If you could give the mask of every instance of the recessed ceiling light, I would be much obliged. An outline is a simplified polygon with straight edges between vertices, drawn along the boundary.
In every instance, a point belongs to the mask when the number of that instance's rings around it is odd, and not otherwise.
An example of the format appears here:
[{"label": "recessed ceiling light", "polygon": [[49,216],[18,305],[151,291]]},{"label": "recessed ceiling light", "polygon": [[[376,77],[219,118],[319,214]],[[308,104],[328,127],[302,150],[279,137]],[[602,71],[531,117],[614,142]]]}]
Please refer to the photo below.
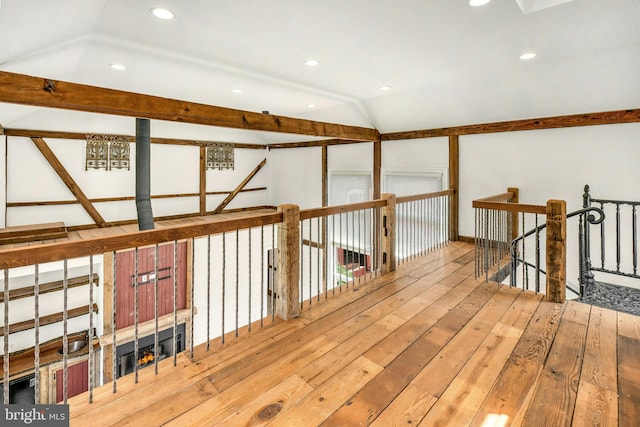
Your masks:
[{"label": "recessed ceiling light", "polygon": [[522,54],[520,57],[521,60],[528,60],[532,59],[536,57],[536,54],[532,52],[529,52]]},{"label": "recessed ceiling light", "polygon": [[305,60],[305,65],[309,66],[310,67],[314,67],[319,65],[319,61],[318,61],[314,59],[310,59],[306,61]]},{"label": "recessed ceiling light", "polygon": [[469,0],[469,5],[475,7],[482,6],[490,2],[490,0]]},{"label": "recessed ceiling light", "polygon": [[169,20],[174,18],[174,13],[167,9],[156,7],[156,8],[149,9],[151,13],[158,18],[166,20]]},{"label": "recessed ceiling light", "polygon": [[231,90],[234,93],[239,94],[243,92],[243,90],[238,88],[235,88]]},{"label": "recessed ceiling light", "polygon": [[384,85],[379,88],[382,91],[387,91],[391,90],[391,86],[387,85]]},{"label": "recessed ceiling light", "polygon": [[316,105],[311,103],[306,105],[308,106],[306,107],[311,108],[315,108],[316,106]]},{"label": "recessed ceiling light", "polygon": [[113,69],[118,71],[122,71],[126,70],[126,66],[122,64],[117,63],[113,63],[108,66]]}]

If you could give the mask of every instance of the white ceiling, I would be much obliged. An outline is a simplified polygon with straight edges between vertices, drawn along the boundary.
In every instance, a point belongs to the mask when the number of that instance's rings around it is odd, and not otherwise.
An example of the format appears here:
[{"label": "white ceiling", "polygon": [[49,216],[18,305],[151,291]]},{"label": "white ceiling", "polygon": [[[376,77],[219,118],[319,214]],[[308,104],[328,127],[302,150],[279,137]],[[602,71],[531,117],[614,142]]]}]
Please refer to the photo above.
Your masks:
[{"label": "white ceiling", "polygon": [[[121,89],[253,111],[267,110],[274,114],[370,127],[389,132],[535,117],[640,107],[640,3],[636,0],[492,0],[488,5],[472,8],[464,0],[42,0],[0,0],[0,70]],[[0,104],[0,124],[9,127],[46,125],[55,128],[65,114]],[[153,6],[164,6],[175,12],[175,20],[161,21],[148,12]],[[307,139],[280,135],[259,137],[262,142]],[[537,57],[524,63],[518,56],[527,51],[537,52]],[[107,66],[111,63],[124,63],[127,71],[114,71]],[[321,63],[312,69],[303,63],[312,57]],[[380,91],[381,85],[390,85],[392,90]],[[242,94],[231,93],[232,88],[242,88]]]}]

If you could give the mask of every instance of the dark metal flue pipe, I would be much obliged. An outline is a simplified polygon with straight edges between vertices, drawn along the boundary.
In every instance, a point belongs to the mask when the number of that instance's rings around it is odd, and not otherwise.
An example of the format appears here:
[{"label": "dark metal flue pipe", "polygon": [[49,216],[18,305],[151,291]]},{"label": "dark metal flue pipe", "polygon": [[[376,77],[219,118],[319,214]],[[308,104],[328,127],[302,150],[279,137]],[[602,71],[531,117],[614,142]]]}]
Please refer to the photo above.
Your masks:
[{"label": "dark metal flue pipe", "polygon": [[154,229],[154,223],[150,195],[150,120],[138,118],[136,120],[136,204],[139,230],[145,230]]}]

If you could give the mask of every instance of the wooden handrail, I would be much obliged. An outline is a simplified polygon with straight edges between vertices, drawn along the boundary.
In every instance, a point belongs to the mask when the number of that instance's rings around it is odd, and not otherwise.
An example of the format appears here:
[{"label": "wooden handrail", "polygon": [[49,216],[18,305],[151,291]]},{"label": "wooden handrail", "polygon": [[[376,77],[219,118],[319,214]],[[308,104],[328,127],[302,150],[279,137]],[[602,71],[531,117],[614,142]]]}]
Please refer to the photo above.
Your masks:
[{"label": "wooden handrail", "polygon": [[385,200],[380,199],[376,200],[349,204],[326,207],[300,210],[300,220],[304,220],[313,218],[333,215],[378,207],[384,207],[387,203]]},{"label": "wooden handrail", "polygon": [[445,196],[447,195],[452,196],[455,190],[450,189],[442,191],[422,194],[408,196],[396,197],[396,204],[405,203],[421,200],[425,200]]},{"label": "wooden handrail", "polygon": [[546,206],[542,205],[525,204],[517,203],[504,202],[504,200],[508,200],[514,197],[515,193],[511,192],[507,192],[498,194],[474,200],[472,203],[473,208],[489,209],[517,213],[546,214]]},{"label": "wooden handrail", "polygon": [[160,243],[181,240],[264,225],[270,225],[282,222],[282,213],[272,213],[270,214],[262,214],[244,218],[211,221],[183,226],[168,226],[152,230],[148,230],[131,233],[124,233],[111,236],[72,241],[52,243],[35,246],[0,250],[0,269],[5,269],[82,257],[131,248],[148,246]]}]

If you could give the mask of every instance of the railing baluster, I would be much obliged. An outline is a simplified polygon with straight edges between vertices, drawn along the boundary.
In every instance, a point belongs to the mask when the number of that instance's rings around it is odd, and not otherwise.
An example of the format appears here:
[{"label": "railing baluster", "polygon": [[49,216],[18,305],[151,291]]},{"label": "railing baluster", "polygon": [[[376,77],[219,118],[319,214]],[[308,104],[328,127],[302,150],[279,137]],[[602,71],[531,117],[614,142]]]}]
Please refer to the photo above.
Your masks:
[{"label": "railing baluster", "polygon": [[308,219],[309,227],[309,259],[308,263],[309,267],[309,305],[311,305],[312,301],[312,266],[312,241],[313,243],[312,234],[312,219]]},{"label": "railing baluster", "polygon": [[637,224],[636,205],[632,205],[632,240],[633,250],[632,248],[633,254],[633,274],[636,275],[637,273]]},{"label": "railing baluster", "polygon": [[235,279],[236,277],[235,284],[235,337],[237,338],[239,334],[239,272],[240,274],[239,267],[239,230],[236,230],[235,234],[236,238],[236,247],[235,258],[236,262],[235,267]]},{"label": "railing baluster", "polygon": [[[600,242],[601,240],[601,268],[605,269],[605,222],[601,223],[600,231],[601,237]],[[600,202],[600,207],[603,211],[604,209],[604,204]]]},{"label": "railing baluster", "polygon": [[[94,266],[93,255],[89,255],[89,262],[90,269],[89,274],[89,305],[90,309],[89,318],[89,330],[87,339],[88,339],[89,350],[88,369],[88,381],[89,403],[93,403],[93,393],[95,372],[94,353],[93,345],[94,331],[93,311],[92,309],[94,302]],[[36,365],[36,399],[39,399],[38,394],[39,396],[39,362]],[[36,404],[40,401],[36,400]]]},{"label": "railing baluster", "polygon": [[[40,335],[39,292],[40,288],[39,279],[39,264],[35,264],[34,267],[34,337],[35,341],[34,350],[34,372],[35,374],[34,401],[35,405],[40,403]],[[89,402],[92,403],[92,392],[91,383],[89,383]],[[89,366],[91,369],[91,357],[92,341],[89,340],[90,347],[89,350],[90,351]],[[90,289],[90,308],[92,305],[92,293]],[[92,273],[90,271],[90,277],[92,277]],[[92,319],[90,311],[90,321]]]},{"label": "railing baluster", "polygon": [[620,272],[621,249],[620,223],[620,205],[618,202],[616,205],[616,272]]},{"label": "railing baluster", "polygon": [[248,237],[248,263],[247,267],[248,275],[248,332],[251,332],[252,328],[252,273],[251,269],[252,263],[252,228],[247,229]]},{"label": "railing baluster", "polygon": [[9,269],[4,269],[4,321],[3,364],[3,401],[5,405],[9,404],[9,351],[9,304],[10,300],[9,287]]},{"label": "railing baluster", "polygon": [[[206,320],[207,324],[206,327],[206,351],[210,351],[210,345],[211,337],[210,339],[211,321],[211,236],[210,233],[207,237],[207,292],[206,303],[207,301]],[[223,254],[224,257],[224,251]]]},{"label": "railing baluster", "polygon": [[271,270],[272,297],[271,300],[271,317],[272,323],[275,322],[275,315],[276,301],[275,286],[274,281],[276,276],[275,271],[275,258],[277,251],[277,245],[275,235],[276,226],[272,224],[271,228],[272,236],[271,235],[272,247],[272,260],[273,264]]},{"label": "railing baluster", "polygon": [[138,320],[139,297],[138,293],[139,271],[139,248],[136,246],[134,254],[135,261],[134,262],[135,267],[134,268],[134,365],[135,383],[138,383],[138,364],[139,352],[138,329]]},{"label": "railing baluster", "polygon": [[174,267],[173,288],[173,332],[172,337],[173,341],[172,345],[173,349],[173,365],[177,366],[177,311],[178,285],[179,269],[178,258],[178,242],[176,239],[173,246],[173,263]]},{"label": "railing baluster", "polygon": [[116,316],[117,310],[117,268],[117,254],[115,250],[112,254],[113,289],[112,290],[112,311],[111,315],[112,325],[112,369],[113,393],[117,392],[117,340],[116,342],[117,328]]},{"label": "railing baluster", "polygon": [[264,299],[265,295],[264,284],[264,273],[265,269],[264,256],[265,249],[264,242],[264,225],[261,225],[260,230],[260,246],[261,254],[260,263],[261,269],[260,292],[260,326],[263,327],[264,325],[264,310],[265,304]]},{"label": "railing baluster", "polygon": [[299,302],[301,309],[304,305],[304,221],[300,221],[300,233],[299,252],[300,256],[299,265]]},{"label": "railing baluster", "polygon": [[[194,333],[195,325],[194,321],[195,315],[195,249],[196,247],[195,242],[195,238],[191,238],[191,293],[190,301],[191,299],[190,314],[190,357],[193,361],[194,355]],[[209,311],[209,307],[207,307],[207,312]]]},{"label": "railing baluster", "polygon": [[[325,243],[323,238],[321,234],[321,219],[319,216],[317,219],[317,240],[318,244],[316,249],[317,273],[317,301],[319,302],[321,298],[321,264],[320,260],[321,256],[321,248]],[[325,248],[322,250],[326,250],[326,246]]]},{"label": "railing baluster", "polygon": [[[523,283],[523,287],[522,285],[523,290],[528,289],[528,272],[526,262],[526,242],[524,238],[522,241],[522,253]],[[525,233],[525,214],[524,211],[521,215],[521,225],[522,235],[526,234]]]},{"label": "railing baluster", "polygon": [[224,345],[225,339],[225,319],[226,311],[225,313],[226,301],[226,234],[224,231],[222,234],[222,280],[221,311],[221,341]]},{"label": "railing baluster", "polygon": [[[65,258],[63,262],[63,403],[66,404],[68,395],[68,260]],[[90,314],[92,308],[90,306]]]},{"label": "railing baluster", "polygon": [[535,268],[536,272],[535,277],[535,292],[538,293],[540,292],[540,238],[539,234],[540,230],[538,228],[538,214],[535,214],[535,224],[536,230],[535,234],[536,248]]},{"label": "railing baluster", "polygon": [[159,300],[158,277],[159,249],[159,246],[157,243],[154,248],[154,320],[154,366],[155,374],[158,374],[158,360],[159,356],[158,352],[159,342],[158,338],[159,328],[158,312]]}]

